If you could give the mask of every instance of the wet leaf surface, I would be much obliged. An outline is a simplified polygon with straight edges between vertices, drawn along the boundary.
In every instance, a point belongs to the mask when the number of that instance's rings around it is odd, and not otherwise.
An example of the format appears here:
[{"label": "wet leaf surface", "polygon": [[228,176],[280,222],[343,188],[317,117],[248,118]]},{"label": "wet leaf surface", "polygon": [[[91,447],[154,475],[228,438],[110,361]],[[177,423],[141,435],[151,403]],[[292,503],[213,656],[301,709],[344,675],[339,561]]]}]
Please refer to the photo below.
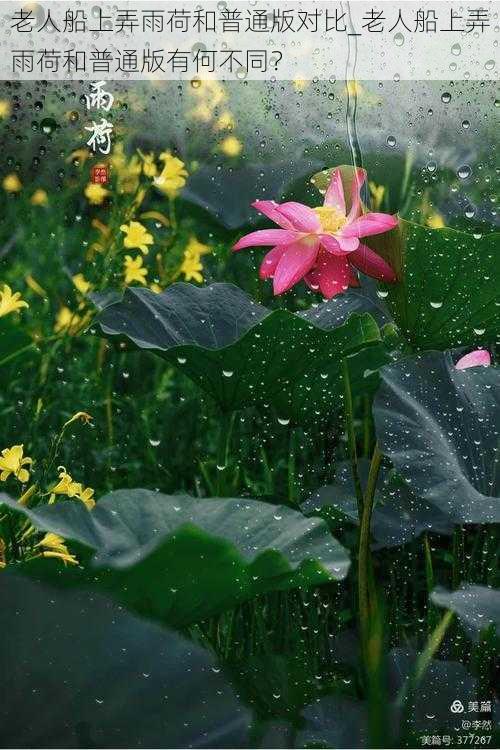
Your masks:
[{"label": "wet leaf surface", "polygon": [[5,571],[2,575],[0,616],[1,631],[9,634],[9,648],[3,650],[2,667],[10,677],[0,705],[1,747],[34,747],[158,748],[165,747],[247,747],[250,713],[239,702],[231,686],[215,660],[208,652],[177,634],[131,615],[104,597],[86,592],[62,592]]},{"label": "wet leaf surface", "polygon": [[[360,293],[326,302],[304,313],[296,314],[283,309],[271,311],[253,301],[239,288],[230,284],[215,284],[205,289],[179,282],[162,294],[130,287],[121,301],[104,308],[95,320],[104,335],[128,340],[139,348],[153,351],[181,369],[203,389],[212,395],[222,410],[227,411],[255,404],[265,408],[272,404],[281,418],[300,422],[315,420],[339,407],[333,400],[342,393],[341,367],[343,358],[368,347],[373,349],[368,368],[370,373],[390,359],[382,342],[378,326],[370,313],[374,308],[373,301]],[[353,376],[359,386],[363,386],[365,368],[362,358],[353,362]]]},{"label": "wet leaf surface", "polygon": [[34,575],[46,573],[49,578],[70,585],[92,585],[105,590],[135,611],[176,626],[184,625],[201,620],[264,592],[317,584],[346,577],[349,566],[348,553],[331,535],[326,524],[321,519],[308,519],[300,513],[285,506],[276,506],[250,499],[195,499],[185,496],[166,496],[151,490],[118,490],[102,498],[90,513],[80,501],[68,501],[29,510],[3,495],[1,500],[12,509],[28,517],[37,528],[52,532],[95,551],[92,561],[85,569],[70,568],[65,571],[47,559],[25,564],[25,572]]},{"label": "wet leaf surface", "polygon": [[[374,542],[374,549],[386,548],[404,544],[426,532],[451,535],[454,525],[450,518],[435,506],[414,495],[409,488],[391,472],[382,470],[378,480],[371,529]],[[335,483],[318,489],[302,506],[303,513],[316,513],[330,510],[341,514],[357,525],[359,521],[355,491],[350,463],[344,462],[338,464]],[[365,488],[369,469],[369,461],[365,459],[358,459],[358,467],[363,488]]]},{"label": "wet leaf surface", "polygon": [[392,461],[398,472],[416,493],[448,515],[457,523],[494,523],[500,521],[499,455],[498,428],[500,413],[499,389],[500,377],[498,368],[493,367],[456,370],[451,353],[430,353],[386,366],[381,371],[382,385],[376,397],[373,411],[380,448]]},{"label": "wet leaf surface", "polygon": [[459,617],[467,631],[473,640],[478,640],[479,636],[483,630],[487,629],[491,626],[500,632],[500,591],[488,587],[468,584],[455,591],[448,591],[441,587],[433,591],[431,595],[432,602],[438,606],[451,610]]}]

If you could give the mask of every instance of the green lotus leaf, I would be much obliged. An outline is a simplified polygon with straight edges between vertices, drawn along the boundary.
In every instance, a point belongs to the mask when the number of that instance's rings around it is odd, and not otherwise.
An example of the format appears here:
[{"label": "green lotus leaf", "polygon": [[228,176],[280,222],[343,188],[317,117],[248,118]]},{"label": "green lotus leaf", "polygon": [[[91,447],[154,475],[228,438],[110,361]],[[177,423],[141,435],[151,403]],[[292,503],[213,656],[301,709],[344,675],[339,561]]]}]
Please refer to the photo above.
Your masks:
[{"label": "green lotus leaf", "polygon": [[[371,531],[375,543],[374,549],[388,548],[405,544],[425,532],[448,535],[453,532],[454,525],[442,511],[412,493],[410,487],[395,475],[394,471],[389,472],[382,468],[379,475],[375,496],[375,504],[372,516]],[[355,489],[350,462],[338,462],[334,484],[318,488],[301,506],[302,512],[313,515],[321,514],[323,517],[346,518],[353,524],[359,524],[359,520]],[[370,464],[368,459],[358,458],[358,467],[362,488],[366,488]]]},{"label": "green lotus leaf", "polygon": [[484,586],[468,584],[455,591],[450,592],[440,586],[431,593],[431,601],[436,605],[453,611],[459,618],[473,640],[477,640],[482,631],[492,626],[500,633],[500,591]]},{"label": "green lotus leaf", "polygon": [[359,292],[326,302],[303,313],[293,313],[283,309],[271,311],[255,303],[239,288],[230,284],[216,284],[203,288],[179,282],[161,294],[138,288],[128,288],[121,301],[105,306],[95,321],[105,336],[124,338],[140,348],[152,351],[180,368],[203,389],[211,394],[224,412],[254,404],[275,406],[279,417],[300,422],[320,418],[323,413],[339,407],[342,385],[341,372],[343,359],[364,349],[373,348],[369,363],[365,368],[362,361],[353,362],[354,376],[363,385],[363,370],[372,371],[389,360],[376,322],[368,310],[377,315],[381,313],[368,297]]},{"label": "green lotus leaf", "polygon": [[[321,519],[305,517],[295,510],[250,499],[196,499],[185,496],[168,496],[145,489],[115,491],[102,498],[90,513],[80,501],[66,501],[29,510],[4,495],[1,500],[13,510],[26,516],[37,529],[53,532],[94,552],[92,559],[80,569],[67,568],[60,583],[86,584],[103,589],[135,611],[175,626],[182,626],[221,612],[264,592],[318,584],[344,578],[349,568],[348,552],[330,535],[327,525]],[[49,560],[38,560],[24,566],[26,573],[54,575],[54,570],[61,570],[60,562],[54,569]],[[82,549],[81,562],[87,556]]]},{"label": "green lotus leaf", "polygon": [[[383,286],[387,295],[386,301],[402,333],[415,350],[444,349],[459,346],[483,345],[497,341],[500,334],[500,307],[497,303],[499,282],[497,250],[500,240],[499,233],[471,234],[449,228],[433,229],[399,218],[399,226],[390,232],[363,240],[390,263],[400,282]],[[333,168],[316,174],[311,181],[321,192],[325,193]],[[350,188],[354,172],[351,166],[341,166],[341,170],[348,206],[350,202]]]},{"label": "green lotus leaf", "polygon": [[377,434],[382,451],[390,457],[399,474],[408,482],[413,492],[439,508],[456,523],[494,523],[500,521],[500,493],[498,463],[498,427],[500,415],[500,371],[494,367],[479,367],[463,370],[456,370],[451,353],[433,352],[386,366],[381,371],[382,384],[376,396],[373,410]]},{"label": "green lotus leaf", "polygon": [[498,250],[500,236],[497,232],[474,235],[448,228],[432,229],[401,219],[399,226],[390,233],[369,239],[367,243],[388,260],[400,280],[398,284],[384,286],[387,293],[386,301],[401,331],[415,350],[446,349],[459,346],[493,345],[500,337],[500,307],[498,303]]},{"label": "green lotus leaf", "polygon": [[226,677],[211,654],[176,633],[133,616],[118,605],[90,592],[61,591],[4,571],[1,578],[0,609],[0,629],[8,636],[9,646],[2,651],[2,670],[9,675],[9,684],[0,701],[1,748],[90,747],[107,748],[248,747],[249,711],[240,704]]}]

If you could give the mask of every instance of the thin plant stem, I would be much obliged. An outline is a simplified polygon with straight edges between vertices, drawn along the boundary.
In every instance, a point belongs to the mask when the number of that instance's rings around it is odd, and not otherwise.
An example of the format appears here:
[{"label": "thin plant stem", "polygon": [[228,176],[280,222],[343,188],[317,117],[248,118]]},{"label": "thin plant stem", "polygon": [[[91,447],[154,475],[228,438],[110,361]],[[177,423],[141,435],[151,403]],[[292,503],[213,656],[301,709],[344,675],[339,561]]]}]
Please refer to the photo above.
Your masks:
[{"label": "thin plant stem", "polygon": [[454,612],[447,611],[438,624],[429,636],[424,649],[417,658],[412,672],[399,691],[396,702],[399,707],[403,707],[402,721],[401,723],[404,736],[400,738],[403,746],[403,741],[408,733],[412,700],[415,691],[419,683],[424,676],[434,656],[440,647],[447,631],[454,618]]},{"label": "thin plant stem", "polygon": [[382,454],[376,443],[371,462],[362,509],[359,534],[358,571],[358,599],[360,627],[364,655],[366,656],[366,647],[369,639],[371,614],[376,604],[370,550],[370,528],[375,494],[382,458]]},{"label": "thin plant stem", "polygon": [[360,520],[362,516],[363,498],[363,491],[359,475],[354,424],[354,418],[351,387],[348,364],[346,358],[344,358],[342,368],[344,391],[344,403],[346,427],[352,474],[355,490],[358,508],[358,513]]}]

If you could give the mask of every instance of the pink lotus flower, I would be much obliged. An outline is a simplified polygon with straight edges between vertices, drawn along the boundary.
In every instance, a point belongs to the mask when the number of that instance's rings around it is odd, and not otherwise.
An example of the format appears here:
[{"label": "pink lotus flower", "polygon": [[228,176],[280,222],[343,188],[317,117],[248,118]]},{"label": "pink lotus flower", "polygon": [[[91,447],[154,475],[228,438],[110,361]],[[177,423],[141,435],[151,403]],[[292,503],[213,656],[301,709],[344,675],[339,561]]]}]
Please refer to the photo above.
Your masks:
[{"label": "pink lotus flower", "polygon": [[491,363],[491,357],[488,351],[484,349],[478,349],[467,354],[460,358],[455,365],[456,369],[462,370],[478,366],[489,366]]},{"label": "pink lotus flower", "polygon": [[273,246],[264,258],[260,268],[261,279],[273,277],[273,294],[278,295],[287,291],[302,279],[314,290],[320,290],[324,297],[330,298],[352,286],[360,286],[354,269],[385,282],[396,282],[396,276],[388,263],[370,248],[360,242],[360,238],[382,233],[397,227],[398,219],[392,215],[381,213],[362,213],[360,190],[366,178],[364,170],[358,169],[353,180],[351,209],[347,212],[340,168],[335,169],[326,193],[323,206],[312,208],[297,202],[288,202],[281,204],[267,200],[257,200],[251,205],[276,223],[281,228],[255,231],[243,237],[234,245],[233,251],[258,246]]}]

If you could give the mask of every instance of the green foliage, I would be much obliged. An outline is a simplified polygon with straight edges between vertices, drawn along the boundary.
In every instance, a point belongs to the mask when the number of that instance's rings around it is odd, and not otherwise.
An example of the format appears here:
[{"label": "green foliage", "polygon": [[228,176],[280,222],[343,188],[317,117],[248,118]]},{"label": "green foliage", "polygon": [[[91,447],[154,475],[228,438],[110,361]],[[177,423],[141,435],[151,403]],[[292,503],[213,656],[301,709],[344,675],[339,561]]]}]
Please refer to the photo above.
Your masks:
[{"label": "green foliage", "polygon": [[1,747],[171,747],[200,747],[209,743],[217,747],[246,746],[251,719],[250,712],[240,704],[233,689],[216,661],[206,650],[175,633],[130,615],[104,598],[88,592],[62,592],[7,572],[2,574],[2,605],[0,609],[0,626],[4,634],[9,632],[9,648],[3,650],[2,665],[11,677],[0,706]]},{"label": "green foliage", "polygon": [[395,285],[386,285],[387,301],[396,322],[414,350],[445,349],[458,346],[490,345],[496,343],[500,334],[500,307],[496,304],[498,288],[498,266],[497,251],[500,235],[492,233],[471,234],[447,228],[432,229],[400,219],[399,227],[383,236],[372,238],[367,242],[391,263],[400,281]]},{"label": "green foliage", "polygon": [[[137,612],[175,626],[185,626],[232,607],[263,592],[309,586],[345,577],[350,566],[346,550],[331,536],[325,523],[319,519],[308,519],[295,510],[254,500],[218,499],[195,499],[183,496],[168,496],[145,490],[119,490],[101,499],[91,513],[78,501],[62,502],[29,510],[4,496],[2,501],[17,513],[23,514],[39,529],[52,532],[96,552],[83,570],[72,569],[68,576],[70,584],[91,585],[103,589]],[[49,561],[35,561],[24,566],[26,574],[45,575],[56,581],[60,578]]]},{"label": "green foliage", "polygon": [[499,388],[500,374],[498,368],[492,367],[457,370],[450,353],[432,353],[406,359],[382,369],[382,385],[374,402],[374,417],[381,450],[390,458],[397,470],[411,486],[412,490],[436,506],[458,523],[498,523],[500,519],[500,488],[498,484],[498,422],[500,413]]},{"label": "green foliage", "polygon": [[[139,348],[151,350],[179,367],[213,397],[223,411],[235,410],[253,404],[274,406],[280,419],[292,419],[299,423],[316,420],[336,406],[343,389],[341,377],[342,359],[366,347],[375,346],[369,368],[374,370],[388,360],[376,322],[368,312],[353,312],[369,302],[358,297],[348,298],[344,307],[328,302],[310,311],[295,314],[285,310],[271,311],[255,303],[237,287],[225,283],[203,288],[177,283],[161,296],[145,290],[129,287],[121,301],[106,305],[95,321],[104,335],[128,340]],[[364,369],[368,363],[362,361],[358,368],[358,381],[362,385]]]}]

